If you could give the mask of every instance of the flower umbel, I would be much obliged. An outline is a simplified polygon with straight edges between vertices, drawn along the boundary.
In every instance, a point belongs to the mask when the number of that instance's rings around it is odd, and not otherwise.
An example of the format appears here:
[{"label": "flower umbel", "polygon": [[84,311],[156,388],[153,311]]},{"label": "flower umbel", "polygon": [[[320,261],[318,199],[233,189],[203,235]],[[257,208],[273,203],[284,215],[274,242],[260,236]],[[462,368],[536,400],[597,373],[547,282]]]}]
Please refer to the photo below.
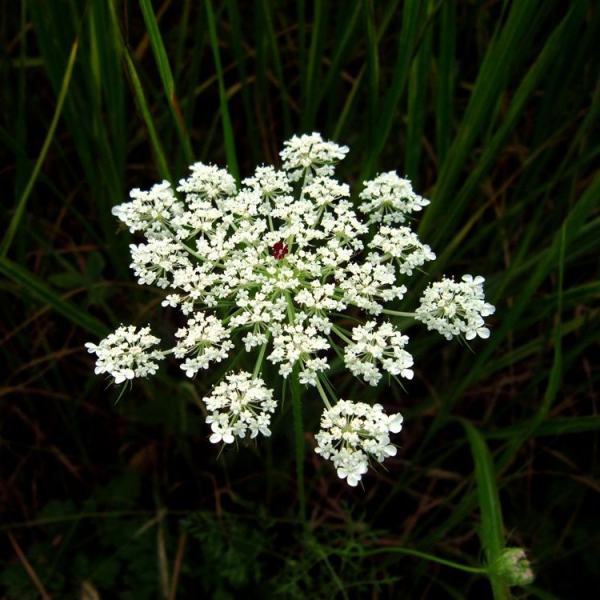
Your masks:
[{"label": "flower umbel", "polygon": [[97,355],[95,374],[108,373],[113,377],[116,385],[129,380],[155,374],[158,368],[158,361],[163,358],[163,352],[155,348],[161,340],[152,335],[149,327],[137,328],[131,325],[120,327],[101,341],[99,344],[87,343],[85,345],[89,352]]},{"label": "flower umbel", "polygon": [[[161,351],[149,328],[121,327],[99,343],[86,346],[97,355],[96,373],[109,373],[117,384],[156,373],[159,359],[171,354],[190,378],[235,355],[243,370],[228,372],[205,399],[212,442],[232,443],[235,439],[270,434],[270,419],[277,403],[266,383],[265,361],[277,366],[279,378],[295,378],[325,404],[316,452],[332,460],[339,476],[354,487],[372,462],[380,462],[397,452],[388,435],[400,431],[402,418],[398,412],[389,418],[380,405],[337,400],[334,387],[326,380],[331,361],[342,356],[349,372],[372,386],[380,385],[384,374],[411,380],[414,374],[408,336],[400,328],[396,316],[417,320],[448,338],[463,336],[467,339],[490,336],[484,318],[495,311],[484,299],[483,278],[465,275],[458,283],[450,277],[429,285],[418,303],[411,293],[408,278],[436,256],[411,227],[414,215],[430,202],[415,192],[410,182],[390,170],[366,182],[353,203],[349,186],[335,179],[335,166],[349,150],[314,133],[291,137],[280,152],[283,170],[261,165],[239,185],[225,169],[197,162],[175,188],[166,180],[145,191],[133,189],[129,201],[114,207],[113,214],[142,239],[131,245],[131,267],[139,283],[165,289],[162,305],[180,313],[172,347]],[[399,312],[395,307],[410,303],[419,304],[415,312]]]},{"label": "flower umbel", "polygon": [[381,405],[339,400],[333,407],[324,411],[321,420],[321,430],[316,435],[317,446],[315,452],[332,461],[339,477],[346,480],[349,485],[356,486],[368,469],[369,460],[381,462],[387,457],[396,455],[397,448],[390,442],[389,433],[398,433],[402,427],[402,416],[398,413],[390,416],[385,413]]},{"label": "flower umbel", "polygon": [[474,278],[468,274],[463,276],[461,282],[456,282],[452,279],[444,279],[439,282],[432,283],[425,291],[421,299],[421,303],[416,312],[416,318],[426,325],[428,329],[436,330],[450,340],[454,336],[463,334],[468,341],[477,337],[488,338],[490,334],[483,317],[493,314],[495,310],[494,306],[485,302],[483,288],[484,277],[478,276]]},{"label": "flower umbel", "polygon": [[229,444],[233,442],[235,438],[244,438],[248,433],[250,438],[255,438],[259,433],[265,436],[270,436],[270,427],[271,414],[275,411],[276,403],[273,399],[273,391],[266,387],[263,381],[259,379],[253,379],[249,372],[229,373],[213,390],[211,394],[203,400],[209,413],[206,422],[210,425],[212,433],[209,440],[213,443],[223,442]]},{"label": "flower umbel", "polygon": [[377,385],[382,376],[379,365],[391,375],[399,375],[407,379],[412,379],[414,375],[412,368],[414,362],[412,357],[404,348],[408,341],[408,337],[404,335],[389,322],[383,323],[379,327],[375,321],[371,321],[356,327],[352,331],[352,337],[353,343],[346,346],[344,358],[346,366],[357,377],[361,377],[371,385]]}]

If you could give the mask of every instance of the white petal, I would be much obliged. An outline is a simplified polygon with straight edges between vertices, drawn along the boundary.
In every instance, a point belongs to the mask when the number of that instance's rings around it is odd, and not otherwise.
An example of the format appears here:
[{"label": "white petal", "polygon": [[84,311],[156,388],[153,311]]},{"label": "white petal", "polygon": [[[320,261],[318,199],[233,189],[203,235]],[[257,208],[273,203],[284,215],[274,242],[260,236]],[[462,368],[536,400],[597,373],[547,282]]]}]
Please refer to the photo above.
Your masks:
[{"label": "white petal", "polygon": [[395,456],[397,453],[397,449],[394,445],[390,444],[390,445],[385,446],[383,450],[387,457],[388,456]]},{"label": "white petal", "polygon": [[389,426],[388,424],[389,431],[393,433],[397,433],[401,431],[402,427],[403,419],[402,415],[399,413],[390,416]]}]

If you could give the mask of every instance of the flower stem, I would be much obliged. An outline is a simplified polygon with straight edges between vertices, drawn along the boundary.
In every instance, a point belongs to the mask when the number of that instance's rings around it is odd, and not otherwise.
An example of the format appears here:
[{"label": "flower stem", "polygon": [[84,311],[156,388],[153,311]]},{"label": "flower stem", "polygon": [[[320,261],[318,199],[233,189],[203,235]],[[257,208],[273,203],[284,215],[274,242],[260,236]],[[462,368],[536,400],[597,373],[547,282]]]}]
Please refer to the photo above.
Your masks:
[{"label": "flower stem", "polygon": [[253,379],[256,379],[261,369],[265,354],[268,343],[268,339],[260,348],[259,354],[253,371]]},{"label": "flower stem", "polygon": [[487,575],[489,571],[484,567],[474,567],[449,560],[416,550],[400,547],[390,547],[364,551],[361,555],[363,556],[370,556],[382,554],[395,553],[411,556],[433,562],[458,570],[469,573],[476,574]]},{"label": "flower stem", "polygon": [[290,381],[293,417],[295,440],[295,448],[297,488],[299,507],[299,516],[304,525],[306,521],[306,502],[304,482],[304,430],[303,426],[301,390],[298,378],[297,368],[294,368]]},{"label": "flower stem", "polygon": [[316,386],[319,393],[325,405],[328,409],[331,409],[332,407],[319,379],[317,378],[316,382]]},{"label": "flower stem", "polygon": [[340,328],[334,325],[333,324],[332,328],[335,333],[345,342],[348,344],[352,345],[353,343],[351,339],[347,336],[344,333]]},{"label": "flower stem", "polygon": [[405,317],[409,317],[414,318],[416,313],[412,312],[407,312],[397,311],[389,309],[383,309],[382,313],[394,316]]}]

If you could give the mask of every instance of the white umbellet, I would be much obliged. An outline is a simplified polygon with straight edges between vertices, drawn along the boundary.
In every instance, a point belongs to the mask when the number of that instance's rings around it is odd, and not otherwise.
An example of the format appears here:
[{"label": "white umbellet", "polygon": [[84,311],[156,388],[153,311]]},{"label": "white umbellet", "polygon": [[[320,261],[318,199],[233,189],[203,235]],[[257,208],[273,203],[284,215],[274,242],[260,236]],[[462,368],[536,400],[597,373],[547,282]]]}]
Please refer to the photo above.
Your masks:
[{"label": "white umbellet", "polygon": [[402,425],[402,417],[399,413],[387,415],[380,404],[369,405],[368,403],[339,400],[333,407],[324,411],[321,418],[321,428],[315,437],[317,444],[315,451],[326,459],[331,460],[340,478],[345,479],[350,486],[356,486],[366,472],[370,461],[382,462],[385,458],[396,455],[397,450],[390,440],[389,434],[400,432]]},{"label": "white umbellet", "polygon": [[416,318],[426,325],[428,329],[437,331],[449,340],[454,336],[464,335],[467,340],[473,339],[477,336],[484,338],[489,338],[490,331],[485,325],[484,317],[491,315],[495,310],[494,306],[485,301],[483,286],[484,278],[480,276],[474,277],[468,274],[463,276],[460,282],[445,278],[440,281],[430,284],[421,297],[420,305],[416,311]]},{"label": "white umbellet", "polygon": [[136,328],[132,325],[127,326],[120,326],[97,344],[89,343],[84,344],[89,352],[97,355],[95,374],[107,373],[113,377],[116,384],[137,378],[142,378],[157,373],[158,363],[163,357],[163,352],[155,347],[161,342],[157,337],[153,336],[149,327]]},{"label": "white umbellet", "polygon": [[254,438],[261,434],[268,437],[271,433],[270,428],[271,415],[276,407],[276,403],[273,399],[273,391],[267,387],[261,379],[254,378],[247,372],[227,374],[224,380],[216,385],[209,396],[203,398],[208,414],[206,421],[210,425],[212,433],[209,440],[213,443],[223,442],[230,445],[236,438],[243,438],[247,436]]}]

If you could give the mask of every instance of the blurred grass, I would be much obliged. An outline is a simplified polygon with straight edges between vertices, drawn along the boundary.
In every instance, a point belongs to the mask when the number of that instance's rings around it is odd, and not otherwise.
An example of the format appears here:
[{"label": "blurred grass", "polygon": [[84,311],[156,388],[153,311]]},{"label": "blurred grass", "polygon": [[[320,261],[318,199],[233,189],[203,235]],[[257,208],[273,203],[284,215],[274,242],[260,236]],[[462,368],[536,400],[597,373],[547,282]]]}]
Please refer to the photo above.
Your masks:
[{"label": "blurred grass", "polygon": [[[184,597],[199,586],[207,596],[362,597],[508,597],[510,592],[485,571],[504,544],[528,549],[538,578],[525,592],[532,597],[586,597],[589,586],[600,582],[592,547],[598,540],[597,496],[599,285],[600,220],[598,39],[600,12],[593,1],[553,2],[335,2],[135,1],[22,0],[20,12],[3,0],[0,125],[5,190],[0,265],[3,315],[0,337],[5,376],[0,387],[3,529],[12,535],[0,572],[5,597],[34,598],[40,585],[54,598],[125,590],[123,597]],[[119,231],[110,209],[133,187],[182,176],[192,158],[227,165],[237,177],[246,177],[257,163],[274,161],[283,139],[313,129],[351,147],[341,173],[358,186],[362,178],[391,168],[409,176],[432,201],[419,222],[419,232],[440,258],[414,288],[439,274],[482,273],[497,309],[490,340],[468,349],[410,328],[418,375],[405,392],[395,387],[366,388],[331,370],[341,396],[377,400],[407,417],[399,455],[357,491],[347,490],[312,452],[312,433],[290,435],[299,406],[287,395],[272,440],[217,457],[207,441],[199,401],[213,379],[190,386],[168,368],[153,384],[136,386],[115,406],[116,393],[96,377],[81,344],[120,322],[152,323],[167,337],[176,325],[172,314],[156,319],[161,293],[136,287],[127,267],[127,235]],[[306,400],[301,410],[306,432],[314,432],[320,407]],[[306,445],[303,486],[296,488],[294,457]]]}]

